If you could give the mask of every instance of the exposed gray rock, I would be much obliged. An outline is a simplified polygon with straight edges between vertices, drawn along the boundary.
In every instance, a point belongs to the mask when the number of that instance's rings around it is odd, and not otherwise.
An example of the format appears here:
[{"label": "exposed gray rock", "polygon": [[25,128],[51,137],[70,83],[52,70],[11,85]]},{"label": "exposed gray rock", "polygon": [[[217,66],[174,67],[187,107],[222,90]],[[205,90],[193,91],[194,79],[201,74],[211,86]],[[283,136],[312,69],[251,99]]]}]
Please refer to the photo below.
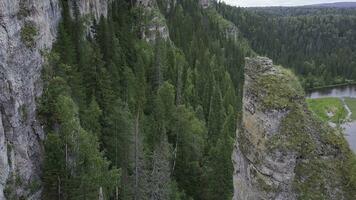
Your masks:
[{"label": "exposed gray rock", "polygon": [[[0,73],[0,113],[1,117],[0,130],[0,141],[1,145],[0,156],[0,199],[5,199],[3,192],[5,188],[13,199],[20,197],[28,199],[39,199],[37,191],[29,191],[28,186],[40,180],[42,155],[42,150],[41,141],[44,137],[43,131],[36,119],[36,98],[41,95],[42,88],[40,83],[41,69],[43,61],[40,51],[51,47],[56,35],[58,23],[60,19],[60,8],[57,1],[47,1],[37,0],[31,1],[9,0],[5,0],[0,3]],[[30,47],[26,46],[21,35],[26,23],[30,23],[37,30],[37,34],[33,34],[34,46]],[[13,181],[16,179],[22,181]]]},{"label": "exposed gray rock", "polygon": [[[271,111],[267,112],[260,111],[254,92],[250,90],[256,79],[260,74],[265,73],[273,68],[272,60],[260,57],[256,59],[247,59],[243,101],[244,110],[243,115],[242,130],[241,134],[237,134],[237,141],[241,141],[248,143],[243,145],[250,148],[241,149],[244,148],[237,142],[236,147],[232,157],[235,168],[234,175],[234,180],[235,194],[234,199],[239,200],[272,199],[287,199],[292,200],[297,198],[292,189],[292,182],[294,178],[294,170],[296,163],[296,154],[292,152],[283,152],[277,151],[267,154],[265,142],[274,135],[278,133],[281,120],[288,112]],[[269,191],[278,188],[278,194]]]},{"label": "exposed gray rock", "polygon": [[200,5],[204,8],[207,8],[211,6],[212,2],[212,0],[199,0]]},{"label": "exposed gray rock", "polygon": [[[169,36],[169,32],[165,17],[163,16],[158,7],[156,0],[140,0],[135,4],[138,6],[142,6],[144,9],[144,14],[147,18],[148,19],[146,24],[144,24],[144,28],[142,31],[142,38],[151,43],[155,42],[158,38],[162,39],[166,41],[170,40]],[[168,5],[172,6],[172,4],[176,4],[174,0],[173,1],[169,0],[171,1],[166,1],[168,8]]]},{"label": "exposed gray rock", "polygon": [[[350,151],[345,145],[344,138],[335,130],[330,128],[315,118],[308,110],[305,103],[303,90],[294,75],[289,71],[278,66],[274,66],[270,59],[262,57],[246,59],[243,99],[242,122],[238,129],[236,142],[232,158],[234,169],[233,179],[234,187],[234,200],[255,200],[259,199],[282,200],[307,199],[318,197],[322,199],[347,199],[349,194],[345,193],[343,181],[347,175],[343,174],[343,169],[338,168],[345,162],[345,157]],[[330,143],[329,137],[334,139],[334,143]],[[317,181],[310,177],[318,177]],[[341,153],[340,149],[345,149]]]},{"label": "exposed gray rock", "polygon": [[[5,189],[9,199],[16,199],[21,197],[25,199],[40,199],[41,191],[40,184],[41,166],[43,155],[42,141],[44,138],[44,133],[40,124],[36,119],[36,98],[42,94],[41,71],[44,60],[41,55],[41,51],[51,49],[52,45],[55,40],[57,31],[57,27],[61,17],[61,12],[59,4],[59,0],[1,0],[0,5],[0,123],[0,200],[7,200],[4,191]],[[106,15],[107,11],[107,0],[79,0],[78,5],[81,14],[91,13],[97,18],[101,15]],[[30,188],[29,186],[39,185],[39,188]],[[27,29],[31,33],[25,33]]]},{"label": "exposed gray rock", "polygon": [[79,13],[82,15],[90,14],[91,15],[96,19],[98,19],[102,16],[106,17],[107,13],[108,5],[107,7],[108,3],[109,0],[70,0],[70,6],[73,6],[75,1],[77,5],[79,10]]},{"label": "exposed gray rock", "polygon": [[3,128],[1,114],[0,115],[0,199],[5,199],[3,192],[9,173],[9,168],[7,154],[7,146],[4,129]]}]

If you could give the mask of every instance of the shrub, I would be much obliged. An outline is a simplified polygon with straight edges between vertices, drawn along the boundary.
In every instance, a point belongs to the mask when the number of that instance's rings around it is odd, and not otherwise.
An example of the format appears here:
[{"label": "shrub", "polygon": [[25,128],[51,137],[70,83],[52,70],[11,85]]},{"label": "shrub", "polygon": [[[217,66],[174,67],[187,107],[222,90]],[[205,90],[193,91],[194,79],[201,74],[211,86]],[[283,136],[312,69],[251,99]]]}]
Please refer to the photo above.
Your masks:
[{"label": "shrub", "polygon": [[38,31],[34,23],[26,22],[24,26],[21,31],[21,39],[28,48],[30,48],[34,47],[35,43],[35,37],[37,36],[38,32]]}]

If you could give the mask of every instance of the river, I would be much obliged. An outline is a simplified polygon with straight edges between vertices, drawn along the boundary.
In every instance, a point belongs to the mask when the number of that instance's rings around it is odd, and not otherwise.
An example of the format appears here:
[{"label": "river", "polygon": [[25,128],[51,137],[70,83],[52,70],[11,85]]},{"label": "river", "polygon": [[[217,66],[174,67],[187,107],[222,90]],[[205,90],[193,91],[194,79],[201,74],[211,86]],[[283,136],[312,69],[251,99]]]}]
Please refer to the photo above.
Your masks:
[{"label": "river", "polygon": [[356,98],[356,85],[348,85],[346,86],[338,86],[330,88],[317,89],[307,93],[307,97],[310,98],[314,99],[317,98],[334,97],[341,98],[345,97],[349,97]]},{"label": "river", "polygon": [[[333,97],[342,99],[347,97],[356,98],[356,85],[350,85],[348,86],[339,86],[331,88],[327,88],[319,89],[307,93],[307,98],[310,98],[315,99],[320,98]],[[346,123],[341,126],[345,129],[345,137],[349,144],[351,149],[356,153],[356,121]],[[347,105],[345,103],[346,109],[350,112],[351,112]],[[352,113],[349,113],[349,117],[350,115]]]}]

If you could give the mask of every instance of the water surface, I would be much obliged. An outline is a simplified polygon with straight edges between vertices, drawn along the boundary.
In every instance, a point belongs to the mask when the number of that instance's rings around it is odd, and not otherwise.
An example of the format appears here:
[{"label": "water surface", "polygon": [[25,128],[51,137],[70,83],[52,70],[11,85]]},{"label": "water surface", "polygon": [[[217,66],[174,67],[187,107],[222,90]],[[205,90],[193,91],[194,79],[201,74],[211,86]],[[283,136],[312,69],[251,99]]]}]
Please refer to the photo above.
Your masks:
[{"label": "water surface", "polygon": [[307,97],[310,98],[315,99],[320,98],[331,97],[335,97],[342,98],[347,97],[356,98],[356,85],[347,85],[345,86],[338,86],[330,88],[326,88],[313,90],[309,92],[307,92]]},{"label": "water surface", "polygon": [[[327,88],[319,89],[308,92],[307,93],[307,98],[317,99],[318,98],[324,98],[329,97],[340,98],[340,99],[348,97],[352,98],[356,98],[356,85],[350,85],[346,86],[338,86],[331,88]],[[341,126],[345,129],[345,137],[349,144],[351,149],[356,153],[356,121],[348,123],[346,123]],[[349,113],[349,117],[350,115],[352,113]],[[349,110],[348,107],[347,110]]]},{"label": "water surface", "polygon": [[345,128],[345,137],[349,144],[351,149],[356,153],[356,122],[352,122],[354,123],[348,123],[343,125],[343,128]]}]

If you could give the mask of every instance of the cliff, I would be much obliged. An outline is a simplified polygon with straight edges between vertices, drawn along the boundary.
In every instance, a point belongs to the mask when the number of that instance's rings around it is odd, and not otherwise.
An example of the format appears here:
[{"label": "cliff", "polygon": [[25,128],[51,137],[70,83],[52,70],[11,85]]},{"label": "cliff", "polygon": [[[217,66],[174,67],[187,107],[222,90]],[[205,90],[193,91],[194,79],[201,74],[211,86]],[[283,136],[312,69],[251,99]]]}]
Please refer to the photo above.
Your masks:
[{"label": "cliff", "polygon": [[[166,41],[170,40],[169,37],[169,32],[166,21],[165,17],[164,17],[159,8],[156,0],[140,0],[136,2],[136,6],[141,7],[142,9],[143,14],[146,19],[144,23],[145,24],[142,24],[143,29],[142,32],[142,38],[151,43],[155,42],[158,38],[162,39]],[[168,10],[174,6],[175,2],[176,1],[162,1],[167,5],[163,5],[165,6],[165,10]]]},{"label": "cliff", "polygon": [[261,57],[247,59],[245,69],[245,82],[243,96],[243,113],[242,122],[238,130],[236,143],[232,158],[234,166],[234,200],[273,199],[286,199],[290,200],[297,199],[354,199],[348,187],[348,174],[344,171],[349,171],[345,165],[350,158],[350,151],[342,135],[316,119],[308,110],[305,102],[303,90],[295,76],[289,71],[279,66],[274,66],[270,59]]},{"label": "cliff", "polygon": [[[41,126],[36,119],[36,98],[42,94],[41,71],[43,62],[42,51],[50,49],[56,37],[57,30],[57,26],[61,18],[61,13],[60,0],[51,0],[47,1],[39,0],[30,1],[20,0],[1,0],[0,5],[0,116],[0,199],[5,200],[7,196],[10,199],[40,199],[41,187],[40,181],[42,156],[43,152],[42,142],[44,138],[44,134]],[[90,13],[95,17],[106,15],[107,9],[107,0],[96,0],[94,1],[84,0],[77,1],[80,14],[86,14]]]}]

